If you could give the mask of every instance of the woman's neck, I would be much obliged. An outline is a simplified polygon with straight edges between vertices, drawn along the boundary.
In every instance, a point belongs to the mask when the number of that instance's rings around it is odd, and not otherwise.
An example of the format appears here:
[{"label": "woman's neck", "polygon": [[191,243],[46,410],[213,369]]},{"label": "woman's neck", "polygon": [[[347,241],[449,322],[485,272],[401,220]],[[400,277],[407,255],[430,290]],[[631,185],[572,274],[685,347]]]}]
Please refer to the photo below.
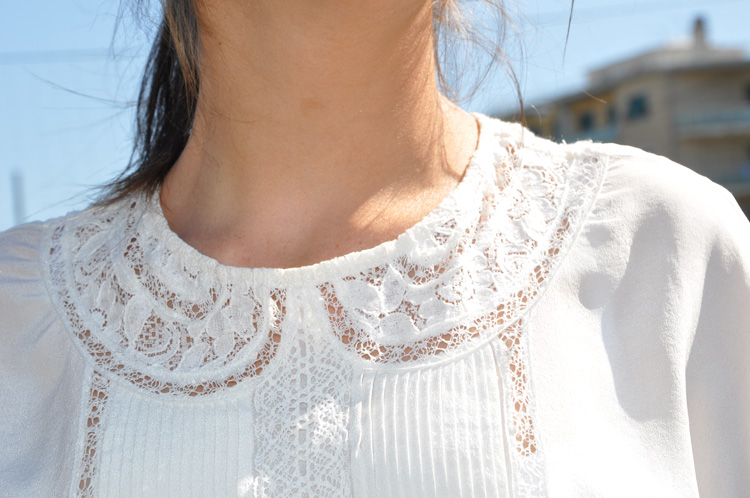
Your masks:
[{"label": "woman's neck", "polygon": [[423,0],[196,0],[201,28],[201,85],[193,131],[186,149],[165,180],[161,194],[166,216],[177,233],[193,246],[227,264],[246,266],[298,266],[374,245],[396,235],[425,215],[459,180],[477,141],[475,120],[445,101],[439,94],[435,81],[431,2]]}]

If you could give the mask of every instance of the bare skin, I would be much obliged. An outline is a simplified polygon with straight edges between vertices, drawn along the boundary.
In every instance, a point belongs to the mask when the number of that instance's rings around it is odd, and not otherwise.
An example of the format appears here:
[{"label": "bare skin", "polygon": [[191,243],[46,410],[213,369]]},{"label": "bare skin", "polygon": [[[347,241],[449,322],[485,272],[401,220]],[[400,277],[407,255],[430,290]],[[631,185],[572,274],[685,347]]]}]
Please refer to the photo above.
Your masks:
[{"label": "bare skin", "polygon": [[160,198],[170,227],[187,243],[224,264],[235,266],[288,268],[308,265],[391,240],[428,214],[460,181],[477,142],[477,121],[439,95],[434,74],[431,1],[417,0],[197,0],[201,32],[201,88],[195,124],[186,149],[165,179]]}]

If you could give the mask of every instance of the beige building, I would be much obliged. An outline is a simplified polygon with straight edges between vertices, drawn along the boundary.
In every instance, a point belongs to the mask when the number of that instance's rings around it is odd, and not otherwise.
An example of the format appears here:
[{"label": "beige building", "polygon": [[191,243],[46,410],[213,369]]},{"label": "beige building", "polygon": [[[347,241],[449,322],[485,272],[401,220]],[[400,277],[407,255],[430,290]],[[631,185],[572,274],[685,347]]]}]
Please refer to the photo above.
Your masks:
[{"label": "beige building", "polygon": [[570,142],[583,139],[632,145],[670,158],[722,184],[734,194],[745,212],[750,218],[750,61],[741,50],[715,48],[706,41],[704,20],[696,19],[692,38],[590,72],[588,88],[584,91],[559,98],[526,111],[527,125],[538,134]]}]

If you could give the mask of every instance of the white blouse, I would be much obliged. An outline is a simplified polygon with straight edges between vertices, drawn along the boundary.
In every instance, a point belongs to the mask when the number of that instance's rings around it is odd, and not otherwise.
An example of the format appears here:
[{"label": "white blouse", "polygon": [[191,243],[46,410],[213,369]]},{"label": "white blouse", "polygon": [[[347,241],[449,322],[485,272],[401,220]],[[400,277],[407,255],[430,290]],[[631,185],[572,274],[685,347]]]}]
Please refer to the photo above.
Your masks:
[{"label": "white blouse", "polygon": [[17,227],[0,236],[0,496],[203,497],[685,497],[734,498],[750,496],[750,226],[727,191],[663,158],[618,145],[551,143],[513,125],[480,116],[480,143],[462,182],[432,213],[392,242],[300,269],[231,268],[197,252],[171,232],[156,200],[136,195],[109,207],[88,209],[59,219]]}]

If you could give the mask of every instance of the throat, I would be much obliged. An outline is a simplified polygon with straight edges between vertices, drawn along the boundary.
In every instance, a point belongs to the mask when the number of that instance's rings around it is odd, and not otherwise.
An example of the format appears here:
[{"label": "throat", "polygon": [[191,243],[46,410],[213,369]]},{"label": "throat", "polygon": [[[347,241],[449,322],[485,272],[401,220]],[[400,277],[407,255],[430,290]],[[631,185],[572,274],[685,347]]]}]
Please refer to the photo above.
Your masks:
[{"label": "throat", "polygon": [[459,184],[477,145],[479,130],[475,118],[456,109],[446,111],[445,154],[441,161],[430,167],[405,163],[401,175],[389,175],[373,165],[371,171],[353,165],[351,169],[356,173],[349,176],[330,174],[310,178],[293,170],[284,175],[275,170],[239,180],[237,175],[222,175],[213,168],[202,167],[200,162],[173,171],[166,177],[161,194],[162,209],[171,229],[184,241],[200,252],[229,266],[287,268],[310,265],[346,254],[371,248],[396,238],[434,210]]},{"label": "throat", "polygon": [[187,244],[225,265],[240,267],[289,268],[307,266],[348,254],[370,249],[395,239],[421,221],[443,201],[458,185],[460,178],[445,175],[438,184],[414,185],[394,191],[383,191],[363,201],[342,193],[316,202],[305,202],[302,197],[291,194],[261,207],[218,213],[209,209],[192,209],[187,206],[174,208],[165,203],[162,207],[171,229]]}]

